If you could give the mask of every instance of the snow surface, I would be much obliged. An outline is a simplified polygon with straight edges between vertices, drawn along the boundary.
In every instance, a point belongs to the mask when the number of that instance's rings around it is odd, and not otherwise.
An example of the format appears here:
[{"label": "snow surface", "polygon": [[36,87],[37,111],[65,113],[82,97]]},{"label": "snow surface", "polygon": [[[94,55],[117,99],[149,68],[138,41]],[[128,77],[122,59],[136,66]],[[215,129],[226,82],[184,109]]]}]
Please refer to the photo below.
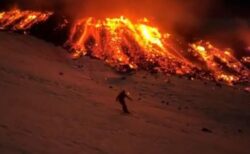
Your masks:
[{"label": "snow surface", "polygon": [[[139,71],[133,74],[119,74],[102,62],[88,57],[84,57],[76,61],[71,60],[67,52],[62,48],[30,36],[4,32],[0,32],[0,154],[7,154],[99,154],[180,154],[184,153],[197,154],[250,154],[250,95],[237,87],[217,86],[213,83],[197,80],[192,81],[177,77],[169,77],[159,74],[151,74],[143,71]],[[122,113],[120,104],[115,102],[115,98],[122,89],[129,91],[134,101],[126,101],[132,114],[128,115]]]}]

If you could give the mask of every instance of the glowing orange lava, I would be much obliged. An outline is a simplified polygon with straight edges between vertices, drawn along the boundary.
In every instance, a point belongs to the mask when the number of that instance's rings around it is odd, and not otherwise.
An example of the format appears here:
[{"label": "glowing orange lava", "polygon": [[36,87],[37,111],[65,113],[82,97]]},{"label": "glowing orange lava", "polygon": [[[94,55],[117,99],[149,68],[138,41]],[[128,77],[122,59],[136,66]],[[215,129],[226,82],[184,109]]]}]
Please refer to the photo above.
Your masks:
[{"label": "glowing orange lava", "polygon": [[18,9],[13,9],[13,10],[6,12],[1,12],[0,15],[0,29],[4,29],[19,30],[26,30],[30,28],[35,24],[44,21],[46,21],[52,14],[51,12],[47,12],[29,11],[22,11]]},{"label": "glowing orange lava", "polygon": [[[242,78],[249,78],[249,71],[233,55],[231,49],[221,50],[213,46],[211,43],[202,41],[190,44],[188,48],[186,49],[181,48],[177,43],[172,41],[170,34],[163,34],[155,27],[149,25],[148,20],[139,20],[135,22],[123,17],[118,18],[109,18],[102,20],[96,20],[93,18],[87,18],[76,22],[72,28],[69,39],[66,43],[74,52],[74,58],[88,54],[97,58],[104,60],[109,64],[117,67],[127,65],[132,69],[141,68],[152,68],[158,71],[176,74],[191,74],[196,72],[193,70],[203,70],[210,73],[214,78],[215,80],[224,81],[230,84],[234,82],[238,81]],[[190,56],[195,57],[197,61],[203,64],[202,66],[189,59]],[[148,21],[146,22],[140,22],[142,21]]]},{"label": "glowing orange lava", "polygon": [[[189,43],[181,42],[168,33],[162,33],[156,26],[152,26],[148,19],[144,18],[141,20],[133,21],[122,16],[123,17],[115,18],[97,19],[90,17],[76,21],[75,23],[71,23],[71,29],[67,40],[63,46],[73,52],[73,58],[79,58],[80,56],[87,55],[103,60],[111,66],[121,71],[144,69],[152,71],[174,74],[191,76],[219,81],[223,81],[230,84],[240,81],[249,81],[250,77],[250,70],[243,64],[249,62],[249,57],[243,57],[240,62],[234,55],[231,49],[220,50],[207,41],[199,41],[195,43]],[[49,12],[21,11],[19,9],[15,9],[8,12],[4,12],[0,13],[0,29],[21,30],[26,30],[32,27],[33,25],[47,20],[53,13]]]},{"label": "glowing orange lava", "polygon": [[198,59],[206,64],[206,68],[214,74],[214,76],[217,80],[221,80],[225,81],[229,83],[240,80],[240,76],[250,77],[249,76],[249,72],[240,61],[235,58],[232,53],[231,49],[223,50],[221,50],[213,46],[211,43],[201,41],[190,45],[194,54],[196,55]]}]

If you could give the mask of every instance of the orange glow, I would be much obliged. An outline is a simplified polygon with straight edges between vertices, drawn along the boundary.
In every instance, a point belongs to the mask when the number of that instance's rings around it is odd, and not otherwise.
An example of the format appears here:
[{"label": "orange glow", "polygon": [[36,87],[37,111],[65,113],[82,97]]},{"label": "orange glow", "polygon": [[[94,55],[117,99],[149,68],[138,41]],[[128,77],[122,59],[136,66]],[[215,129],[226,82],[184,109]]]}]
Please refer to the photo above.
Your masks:
[{"label": "orange glow", "polygon": [[[249,57],[243,57],[241,61],[234,57],[233,51],[229,49],[222,50],[217,48],[209,42],[205,41],[200,41],[188,44],[180,41],[172,35],[168,33],[163,33],[155,26],[153,26],[147,18],[139,19],[135,21],[122,16],[121,17],[115,18],[96,19],[92,17],[88,17],[71,23],[72,26],[67,40],[63,46],[71,51],[72,51],[72,58],[76,59],[84,55],[88,55],[102,60],[111,66],[121,71],[141,69],[172,74],[191,76],[219,81],[223,81],[229,84],[233,84],[235,82],[250,80],[250,70],[243,65],[250,62]],[[27,30],[37,23],[39,23],[47,20],[53,13],[49,12],[21,11],[18,9],[14,9],[8,12],[4,12],[0,13],[0,29],[19,30]],[[64,23],[68,25],[68,21]]]},{"label": "orange glow", "polygon": [[198,58],[206,64],[207,69],[211,71],[214,75],[214,77],[218,80],[222,80],[227,82],[231,84],[231,83],[239,80],[239,76],[242,76],[249,77],[249,70],[242,65],[240,61],[239,61],[232,55],[232,51],[229,50],[231,49],[228,49],[224,51],[217,48],[212,45],[211,43],[207,42],[200,41],[191,45],[194,54],[198,53]]},{"label": "orange glow", "polygon": [[[123,16],[119,18],[107,18],[103,20],[97,20],[93,18],[87,18],[76,22],[72,28],[69,40],[64,44],[72,49],[76,53],[72,56],[76,58],[79,56],[89,54],[97,58],[105,61],[112,66],[118,67],[126,65],[133,69],[149,67],[154,66],[154,69],[161,72],[171,73],[184,75],[185,74],[196,74],[195,70],[202,70],[211,74],[216,81],[224,81],[231,84],[240,80],[249,78],[249,70],[240,63],[233,55],[231,49],[221,50],[215,47],[209,42],[200,41],[196,43],[190,44],[188,49],[183,49],[171,35],[167,33],[162,33],[155,27],[149,25],[150,23],[147,18],[142,19],[135,22]],[[195,63],[187,57],[187,55],[196,57],[198,62],[199,61],[207,66],[201,66]]]},{"label": "orange glow", "polygon": [[18,9],[13,9],[13,10],[6,12],[4,12],[0,13],[0,29],[4,29],[21,30],[25,30],[29,29],[33,25],[40,22],[45,21],[49,18],[48,17],[52,15],[52,13],[50,12],[46,12],[28,11],[22,11]]},{"label": "orange glow", "polygon": [[6,12],[2,12],[1,14],[0,12],[0,19],[2,19],[5,13]]},{"label": "orange glow", "polygon": [[[146,22],[150,22],[146,18],[134,22],[123,16],[119,18],[107,18],[103,20],[96,20],[92,18],[88,18],[81,20],[77,21],[74,25],[71,30],[70,37],[65,45],[69,47],[77,53],[73,57],[75,58],[81,55],[86,55],[89,51],[92,56],[105,60],[108,63],[114,66],[118,66],[127,65],[132,69],[137,69],[140,62],[139,59],[144,58],[145,61],[158,63],[155,57],[160,57],[168,59],[171,54],[164,46],[164,40],[161,34],[157,28],[144,24]],[[165,37],[170,37],[170,35],[166,33]],[[92,43],[90,38],[92,38]]]}]

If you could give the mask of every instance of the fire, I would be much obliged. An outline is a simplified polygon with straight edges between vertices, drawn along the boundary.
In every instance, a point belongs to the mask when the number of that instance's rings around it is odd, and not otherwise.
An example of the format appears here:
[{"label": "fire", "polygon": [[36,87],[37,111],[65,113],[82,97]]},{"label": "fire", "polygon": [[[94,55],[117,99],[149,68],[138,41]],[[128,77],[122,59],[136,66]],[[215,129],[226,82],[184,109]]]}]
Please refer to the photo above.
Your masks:
[{"label": "fire", "polygon": [[52,14],[51,12],[47,12],[29,11],[22,11],[18,9],[13,9],[13,10],[6,12],[1,12],[0,15],[0,29],[7,29],[16,30],[26,30],[30,28],[35,24],[44,21],[46,21]]},{"label": "fire", "polygon": [[[74,23],[65,22],[65,24],[71,25],[70,33],[64,45],[65,48],[71,50],[73,58],[78,58],[81,56],[88,55],[103,60],[111,66],[121,71],[144,69],[152,71],[189,76],[208,79],[219,81],[223,81],[229,84],[241,81],[245,81],[249,82],[250,72],[248,68],[244,66],[244,63],[249,63],[249,57],[243,57],[241,61],[236,58],[235,57],[231,49],[222,50],[216,47],[209,42],[205,41],[200,41],[193,43],[189,43],[181,42],[172,35],[168,33],[163,33],[146,18],[135,20],[131,20],[122,16],[118,18],[113,18],[97,19],[90,17],[75,21]],[[33,26],[34,24],[46,21],[53,13],[51,12],[22,11],[15,9],[8,12],[4,12],[0,13],[0,28],[14,30],[27,30]],[[64,25],[62,28],[68,27]]]}]

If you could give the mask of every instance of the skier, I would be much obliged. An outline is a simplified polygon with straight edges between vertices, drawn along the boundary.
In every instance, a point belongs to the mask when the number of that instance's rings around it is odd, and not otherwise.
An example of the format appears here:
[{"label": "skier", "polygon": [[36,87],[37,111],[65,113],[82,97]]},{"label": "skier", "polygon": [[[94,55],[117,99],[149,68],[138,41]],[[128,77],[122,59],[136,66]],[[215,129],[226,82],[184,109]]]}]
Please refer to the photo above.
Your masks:
[{"label": "skier", "polygon": [[129,93],[124,90],[122,90],[116,98],[116,101],[120,101],[119,102],[122,106],[123,112],[127,114],[131,113],[129,112],[125,101],[126,96],[129,100],[133,100],[132,99],[129,95]]}]

